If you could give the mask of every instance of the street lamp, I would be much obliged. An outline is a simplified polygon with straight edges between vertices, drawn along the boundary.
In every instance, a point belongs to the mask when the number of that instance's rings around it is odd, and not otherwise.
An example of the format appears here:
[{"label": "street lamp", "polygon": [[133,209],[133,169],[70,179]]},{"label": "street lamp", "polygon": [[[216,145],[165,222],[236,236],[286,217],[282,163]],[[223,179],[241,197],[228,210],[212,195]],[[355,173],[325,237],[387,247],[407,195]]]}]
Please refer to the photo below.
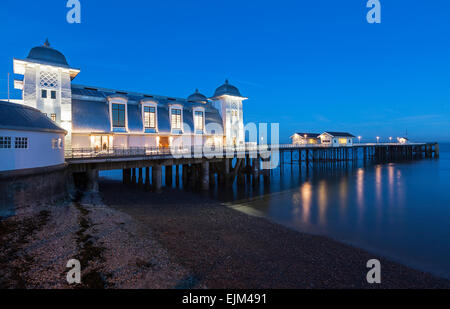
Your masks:
[{"label": "street lamp", "polygon": [[390,142],[392,143],[392,137],[389,137]]},{"label": "street lamp", "polygon": [[361,142],[361,138],[363,137],[359,136],[358,135],[359,145]]},{"label": "street lamp", "polygon": [[377,143],[379,143],[380,137],[379,136],[375,137],[377,138]]}]

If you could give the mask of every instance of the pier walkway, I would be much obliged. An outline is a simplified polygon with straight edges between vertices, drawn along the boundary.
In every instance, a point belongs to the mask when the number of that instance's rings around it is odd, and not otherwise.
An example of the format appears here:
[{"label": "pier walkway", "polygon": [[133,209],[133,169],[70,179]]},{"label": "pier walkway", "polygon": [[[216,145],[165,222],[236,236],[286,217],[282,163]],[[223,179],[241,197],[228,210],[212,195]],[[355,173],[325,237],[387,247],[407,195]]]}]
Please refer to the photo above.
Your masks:
[{"label": "pier walkway", "polygon": [[439,157],[439,145],[435,143],[410,143],[406,144],[390,143],[360,143],[349,146],[343,146],[335,147],[321,144],[311,145],[295,145],[291,144],[269,145],[248,145],[244,147],[215,148],[207,147],[182,147],[160,148],[151,147],[143,148],[115,148],[99,151],[92,149],[69,149],[65,154],[69,172],[74,176],[75,182],[87,184],[87,190],[98,190],[98,171],[103,170],[122,170],[124,184],[135,183],[160,191],[162,185],[164,167],[166,185],[171,186],[173,182],[194,185],[199,184],[202,189],[206,190],[217,181],[226,185],[235,181],[242,182],[245,176],[251,176],[253,185],[257,185],[262,175],[265,183],[270,181],[269,170],[284,164],[289,164],[305,162],[306,166],[320,162],[345,162],[358,160],[389,161]]}]

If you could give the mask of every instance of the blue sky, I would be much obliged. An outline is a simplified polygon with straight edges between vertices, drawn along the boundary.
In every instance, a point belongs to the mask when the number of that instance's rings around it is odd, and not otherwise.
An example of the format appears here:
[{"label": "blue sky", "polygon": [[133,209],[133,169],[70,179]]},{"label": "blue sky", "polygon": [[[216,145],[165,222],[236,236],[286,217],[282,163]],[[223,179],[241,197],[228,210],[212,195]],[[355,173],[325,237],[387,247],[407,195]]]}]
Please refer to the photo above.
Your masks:
[{"label": "blue sky", "polygon": [[[382,24],[368,24],[366,20],[366,0],[260,1],[190,1],[184,0],[146,1],[130,0],[126,1],[80,0],[82,7],[82,24],[67,24],[65,0],[18,1],[2,0],[0,7],[0,27],[2,34],[2,47],[0,51],[0,97],[6,98],[7,72],[12,72],[12,57],[25,58],[32,47],[42,44],[48,36],[52,46],[64,53],[70,65],[82,69],[74,83],[187,98],[197,87],[208,97],[228,78],[249,100],[244,103],[245,122],[280,122],[280,140],[286,142],[294,131],[348,131],[361,136],[366,140],[374,140],[377,135],[387,137],[404,135],[407,129],[410,138],[419,141],[450,141],[450,1],[446,0],[382,0]],[[18,97],[20,92],[14,91],[13,96]]]}]

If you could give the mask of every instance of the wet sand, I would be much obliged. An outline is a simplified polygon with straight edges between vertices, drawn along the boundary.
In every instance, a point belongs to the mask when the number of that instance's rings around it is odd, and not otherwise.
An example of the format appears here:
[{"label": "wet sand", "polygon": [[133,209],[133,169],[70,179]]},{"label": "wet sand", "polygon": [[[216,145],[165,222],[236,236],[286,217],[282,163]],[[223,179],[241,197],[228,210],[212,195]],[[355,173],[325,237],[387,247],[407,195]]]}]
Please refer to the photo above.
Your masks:
[{"label": "wet sand", "polygon": [[[235,288],[239,289],[282,288],[450,288],[450,282],[387,260],[357,248],[320,236],[307,235],[284,227],[264,219],[250,216],[224,206],[217,202],[199,194],[170,189],[161,194],[148,192],[136,186],[124,186],[118,182],[102,180],[100,189],[104,202],[113,208],[127,214],[135,220],[150,229],[163,248],[167,251],[172,262],[181,265],[190,273],[178,287],[189,288],[207,287],[212,288]],[[366,278],[367,273],[366,262],[373,258],[380,259],[382,268],[382,285],[368,285]]]}]

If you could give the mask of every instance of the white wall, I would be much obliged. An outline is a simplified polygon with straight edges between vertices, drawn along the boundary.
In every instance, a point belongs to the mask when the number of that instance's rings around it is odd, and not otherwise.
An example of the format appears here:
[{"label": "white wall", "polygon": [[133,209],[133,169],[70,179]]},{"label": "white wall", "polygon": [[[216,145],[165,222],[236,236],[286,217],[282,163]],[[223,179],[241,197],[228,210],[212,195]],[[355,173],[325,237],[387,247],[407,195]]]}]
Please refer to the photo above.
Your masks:
[{"label": "white wall", "polygon": [[[56,139],[60,138],[64,141],[65,134],[61,133],[49,133],[45,132],[23,131],[8,130],[0,129],[0,136],[5,137],[11,137],[11,148],[8,149],[0,148],[0,171],[7,171],[43,167],[58,165],[65,163],[64,154],[64,143],[62,149],[52,149],[52,139]],[[28,149],[14,149],[15,137],[21,137],[28,138]]]},{"label": "white wall", "polygon": [[72,148],[78,149],[81,148],[89,148],[91,147],[91,143],[90,136],[86,134],[87,135],[84,135],[72,134]]}]

